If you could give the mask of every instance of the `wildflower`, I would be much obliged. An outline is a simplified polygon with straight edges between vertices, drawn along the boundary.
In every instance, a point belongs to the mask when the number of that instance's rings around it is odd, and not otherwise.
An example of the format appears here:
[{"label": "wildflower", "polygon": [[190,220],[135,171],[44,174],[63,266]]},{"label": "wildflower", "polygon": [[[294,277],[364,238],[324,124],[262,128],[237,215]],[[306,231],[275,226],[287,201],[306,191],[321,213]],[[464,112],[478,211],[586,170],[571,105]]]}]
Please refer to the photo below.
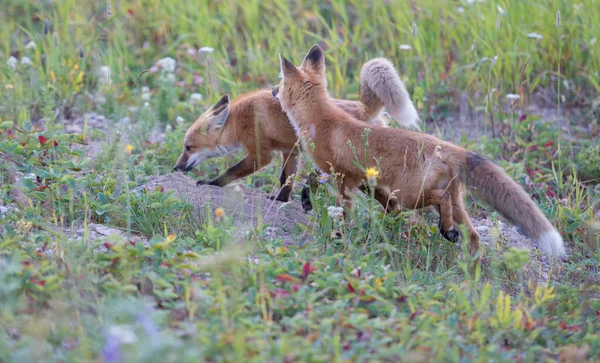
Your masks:
[{"label": "wildflower", "polygon": [[157,66],[153,66],[152,68],[151,66],[150,73],[152,74],[156,73],[160,70],[159,69]]},{"label": "wildflower", "polygon": [[506,13],[504,9],[499,5],[497,5],[497,9],[500,15],[505,15]]},{"label": "wildflower", "polygon": [[99,94],[94,98],[94,100],[97,104],[102,105],[106,104],[107,100],[103,95]]},{"label": "wildflower", "polygon": [[176,235],[174,234],[169,234],[166,239],[166,243],[171,243],[176,239]]},{"label": "wildflower", "polygon": [[198,51],[198,53],[202,53],[206,54],[208,53],[212,53],[214,52],[214,48],[206,46],[205,47],[201,47]]},{"label": "wildflower", "polygon": [[203,97],[200,93],[193,93],[190,95],[190,99],[191,103],[200,103],[202,101]]},{"label": "wildflower", "polygon": [[597,41],[597,40],[596,38],[592,38],[591,40],[590,38],[590,45],[595,45]]},{"label": "wildflower", "polygon": [[182,125],[184,121],[183,117],[179,116],[178,117],[177,115],[176,122],[178,126],[182,126]]},{"label": "wildflower", "polygon": [[103,82],[109,83],[110,79],[110,67],[106,65],[100,67],[99,74],[100,77]]},{"label": "wildflower", "polygon": [[192,57],[196,54],[196,50],[192,47],[193,48],[189,48],[186,53],[190,56],[192,56]]},{"label": "wildflower", "polygon": [[379,172],[376,168],[372,167],[366,169],[365,174],[368,179],[375,178],[379,177]]},{"label": "wildflower", "polygon": [[20,62],[21,62],[22,65],[31,65],[32,63],[31,59],[27,57],[23,57]]},{"label": "wildflower", "polygon": [[219,207],[215,209],[215,216],[219,219],[223,218],[225,216],[225,212],[223,208]]},{"label": "wildflower", "polygon": [[106,341],[102,351],[102,353],[105,362],[110,363],[114,363],[122,361],[122,356],[120,347],[121,345],[119,339],[115,336],[111,334],[106,334]]},{"label": "wildflower", "polygon": [[329,178],[329,174],[325,173],[321,173],[321,174],[318,179],[318,182],[321,184],[323,184],[327,182]]},{"label": "wildflower", "polygon": [[149,107],[150,106],[149,102],[145,102],[144,105],[144,107]]},{"label": "wildflower", "polygon": [[176,79],[176,78],[174,73],[165,73],[167,74],[162,74],[160,77],[160,79],[168,83],[174,83]]},{"label": "wildflower", "polygon": [[543,39],[543,36],[541,34],[533,32],[531,32],[526,35],[529,38],[539,39]]},{"label": "wildflower", "polygon": [[23,235],[28,233],[31,229],[32,228],[32,224],[31,222],[27,222],[21,219],[22,220],[17,221],[16,225],[18,233]]},{"label": "wildflower", "polygon": [[127,153],[131,154],[133,149],[134,149],[134,146],[133,146],[129,144],[128,145],[127,144],[125,148],[127,152]]},{"label": "wildflower", "polygon": [[519,99],[520,99],[520,95],[516,94],[507,94],[506,97],[506,99],[511,101],[515,101]]},{"label": "wildflower", "polygon": [[158,337],[160,333],[159,329],[152,320],[149,315],[153,309],[146,307],[144,313],[138,314],[137,320],[142,326],[147,335],[148,335],[152,338]]},{"label": "wildflower", "polygon": [[143,94],[144,93],[148,93],[150,92],[150,88],[146,86],[143,86],[141,90]]},{"label": "wildflower", "polygon": [[36,49],[36,45],[35,42],[31,41],[30,41],[25,45],[25,49]]},{"label": "wildflower", "polygon": [[412,46],[407,44],[401,44],[399,47],[399,49],[404,50],[412,50]]},{"label": "wildflower", "polygon": [[332,206],[328,206],[327,211],[328,211],[328,215],[332,220],[337,221],[343,216],[343,208],[341,207]]},{"label": "wildflower", "polygon": [[137,341],[137,337],[129,325],[113,325],[108,330],[108,334],[118,339],[119,342],[123,344],[132,344]]},{"label": "wildflower", "polygon": [[141,97],[143,101],[149,101],[150,99],[150,95],[151,97],[150,93],[142,93],[142,96]]},{"label": "wildflower", "polygon": [[459,13],[463,13],[465,11],[464,7],[458,7],[457,10]]},{"label": "wildflower", "polygon": [[17,66],[18,60],[13,56],[12,56],[7,60],[7,64],[8,66],[11,70],[15,70]]},{"label": "wildflower", "polygon": [[172,131],[172,127],[169,123],[165,128],[165,132],[168,133],[170,133]]},{"label": "wildflower", "polygon": [[156,64],[159,68],[168,73],[171,73],[175,71],[176,65],[176,60],[170,57],[166,57],[164,58],[159,60]]}]

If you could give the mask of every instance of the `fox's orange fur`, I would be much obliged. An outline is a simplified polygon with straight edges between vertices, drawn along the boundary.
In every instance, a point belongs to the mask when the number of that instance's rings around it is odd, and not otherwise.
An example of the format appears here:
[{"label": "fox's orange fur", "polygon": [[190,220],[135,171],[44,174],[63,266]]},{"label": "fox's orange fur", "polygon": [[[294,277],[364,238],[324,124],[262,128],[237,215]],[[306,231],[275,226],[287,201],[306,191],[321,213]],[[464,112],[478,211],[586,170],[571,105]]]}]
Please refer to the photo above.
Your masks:
[{"label": "fox's orange fur", "polygon": [[[235,149],[242,148],[247,149],[247,155],[223,174],[210,181],[201,181],[197,183],[223,186],[235,180],[246,176],[269,164],[272,159],[272,151],[282,151],[284,164],[280,178],[281,188],[277,200],[287,201],[292,193],[293,177],[297,170],[298,157],[297,136],[281,107],[280,103],[273,97],[271,90],[260,90],[237,98],[230,103],[227,94],[193,123],[185,134],[183,150],[175,165],[174,170],[188,171],[207,159],[228,154]],[[385,106],[392,117],[402,124],[411,127],[417,127],[418,123],[417,113],[404,86],[391,62],[382,58],[377,58],[365,63],[362,69],[361,78],[360,101],[332,100],[339,108],[364,124],[387,125],[381,114]]]},{"label": "fox's orange fur", "polygon": [[[543,250],[553,256],[564,258],[566,254],[562,239],[558,233],[521,187],[507,176],[500,167],[479,155],[429,135],[406,130],[368,126],[340,109],[328,95],[324,69],[324,53],[317,44],[309,52],[299,68],[280,55],[283,80],[272,89],[302,139],[309,139],[314,148],[309,150],[314,161],[323,171],[331,168],[343,176],[340,187],[343,199],[350,205],[349,192],[353,189],[365,184],[365,173],[354,162],[360,162],[364,168],[375,167],[380,171],[380,177],[377,181],[378,189],[394,202],[392,206],[412,209],[433,206],[440,212],[440,231],[448,240],[457,241],[459,237],[456,225],[466,225],[470,235],[470,250],[473,255],[480,249],[479,236],[471,222],[463,204],[463,195],[465,187],[481,197],[520,227],[530,236],[536,239]],[[368,129],[368,150],[364,149],[363,134]],[[355,155],[348,143],[355,147]],[[369,157],[362,159],[367,150]]]}]

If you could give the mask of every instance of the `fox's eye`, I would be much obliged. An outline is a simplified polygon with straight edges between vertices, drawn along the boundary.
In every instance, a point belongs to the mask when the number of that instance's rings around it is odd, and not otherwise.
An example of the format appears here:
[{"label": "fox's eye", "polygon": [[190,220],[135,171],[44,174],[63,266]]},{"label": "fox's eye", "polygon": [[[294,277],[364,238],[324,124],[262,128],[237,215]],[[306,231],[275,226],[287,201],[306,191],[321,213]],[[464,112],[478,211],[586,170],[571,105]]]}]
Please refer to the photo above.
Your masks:
[{"label": "fox's eye", "polygon": [[186,152],[190,152],[191,151],[191,147],[189,146],[185,146],[185,148]]}]

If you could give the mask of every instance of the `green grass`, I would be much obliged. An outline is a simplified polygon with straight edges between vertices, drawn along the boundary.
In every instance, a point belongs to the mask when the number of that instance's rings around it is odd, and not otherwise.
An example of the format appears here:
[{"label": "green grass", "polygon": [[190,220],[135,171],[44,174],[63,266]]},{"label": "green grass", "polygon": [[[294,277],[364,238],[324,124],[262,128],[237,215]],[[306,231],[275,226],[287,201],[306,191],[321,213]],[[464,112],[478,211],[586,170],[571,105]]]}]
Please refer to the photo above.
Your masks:
[{"label": "green grass", "polygon": [[[244,1],[113,1],[108,15],[106,1],[38,1],[4,0],[0,17],[0,205],[7,209],[0,216],[0,362],[27,361],[308,361],[542,361],[580,352],[592,360],[600,355],[600,251],[599,235],[600,165],[598,133],[600,61],[600,8],[595,1],[441,1]],[[470,108],[485,111],[484,128],[494,128],[497,137],[462,138],[461,145],[492,158],[529,192],[567,241],[571,262],[550,268],[548,283],[540,283],[530,256],[499,239],[485,249],[481,269],[468,274],[470,262],[464,251],[440,238],[434,215],[405,212],[393,218],[381,215],[371,199],[363,197],[347,223],[340,225],[326,213],[336,194],[323,185],[315,197],[313,242],[294,249],[260,231],[242,241],[229,218],[217,219],[209,212],[196,215],[190,204],[162,191],[141,189],[149,176],[169,173],[181,149],[181,140],[188,125],[225,92],[233,96],[278,83],[278,52],[298,62],[313,43],[325,44],[329,87],[333,95],[357,100],[360,65],[374,56],[387,56],[398,68],[429,132],[435,123],[457,114],[461,95],[467,95]],[[95,222],[146,236],[149,244],[68,239],[63,231],[87,227]],[[552,122],[524,113],[535,92],[549,94],[561,117]],[[108,131],[88,126],[76,134],[65,134],[65,120],[93,111],[109,118]],[[279,160],[242,182],[267,193],[277,188]],[[241,153],[204,163],[192,176],[214,176],[242,157]],[[172,56],[178,64],[173,76],[152,69],[159,59]],[[165,142],[149,143],[151,129],[165,128]],[[100,141],[102,149],[96,157],[88,157],[86,142]],[[486,209],[470,198],[469,209],[474,217]],[[506,94],[519,94],[519,100],[506,112]],[[197,54],[200,47],[213,47],[214,52]],[[194,92],[204,96],[199,102],[191,99]],[[334,231],[341,233],[342,239],[331,238]]]}]

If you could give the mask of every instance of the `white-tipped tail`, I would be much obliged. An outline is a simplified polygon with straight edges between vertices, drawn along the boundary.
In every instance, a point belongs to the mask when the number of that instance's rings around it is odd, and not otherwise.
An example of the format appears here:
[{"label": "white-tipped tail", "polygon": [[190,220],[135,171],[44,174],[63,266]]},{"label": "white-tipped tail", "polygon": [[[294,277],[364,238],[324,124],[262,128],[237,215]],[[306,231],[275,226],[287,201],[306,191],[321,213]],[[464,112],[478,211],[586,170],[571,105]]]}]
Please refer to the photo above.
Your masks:
[{"label": "white-tipped tail", "polygon": [[361,100],[369,113],[379,110],[382,103],[388,114],[398,122],[404,126],[410,128],[419,129],[419,117],[417,111],[412,102],[404,84],[394,66],[390,61],[384,58],[374,58],[363,65],[360,76],[361,82]]},{"label": "white-tipped tail", "polygon": [[563,240],[559,233],[554,230],[553,231],[542,233],[537,239],[540,247],[543,251],[549,255],[557,258],[564,259],[567,257],[566,251]]}]

